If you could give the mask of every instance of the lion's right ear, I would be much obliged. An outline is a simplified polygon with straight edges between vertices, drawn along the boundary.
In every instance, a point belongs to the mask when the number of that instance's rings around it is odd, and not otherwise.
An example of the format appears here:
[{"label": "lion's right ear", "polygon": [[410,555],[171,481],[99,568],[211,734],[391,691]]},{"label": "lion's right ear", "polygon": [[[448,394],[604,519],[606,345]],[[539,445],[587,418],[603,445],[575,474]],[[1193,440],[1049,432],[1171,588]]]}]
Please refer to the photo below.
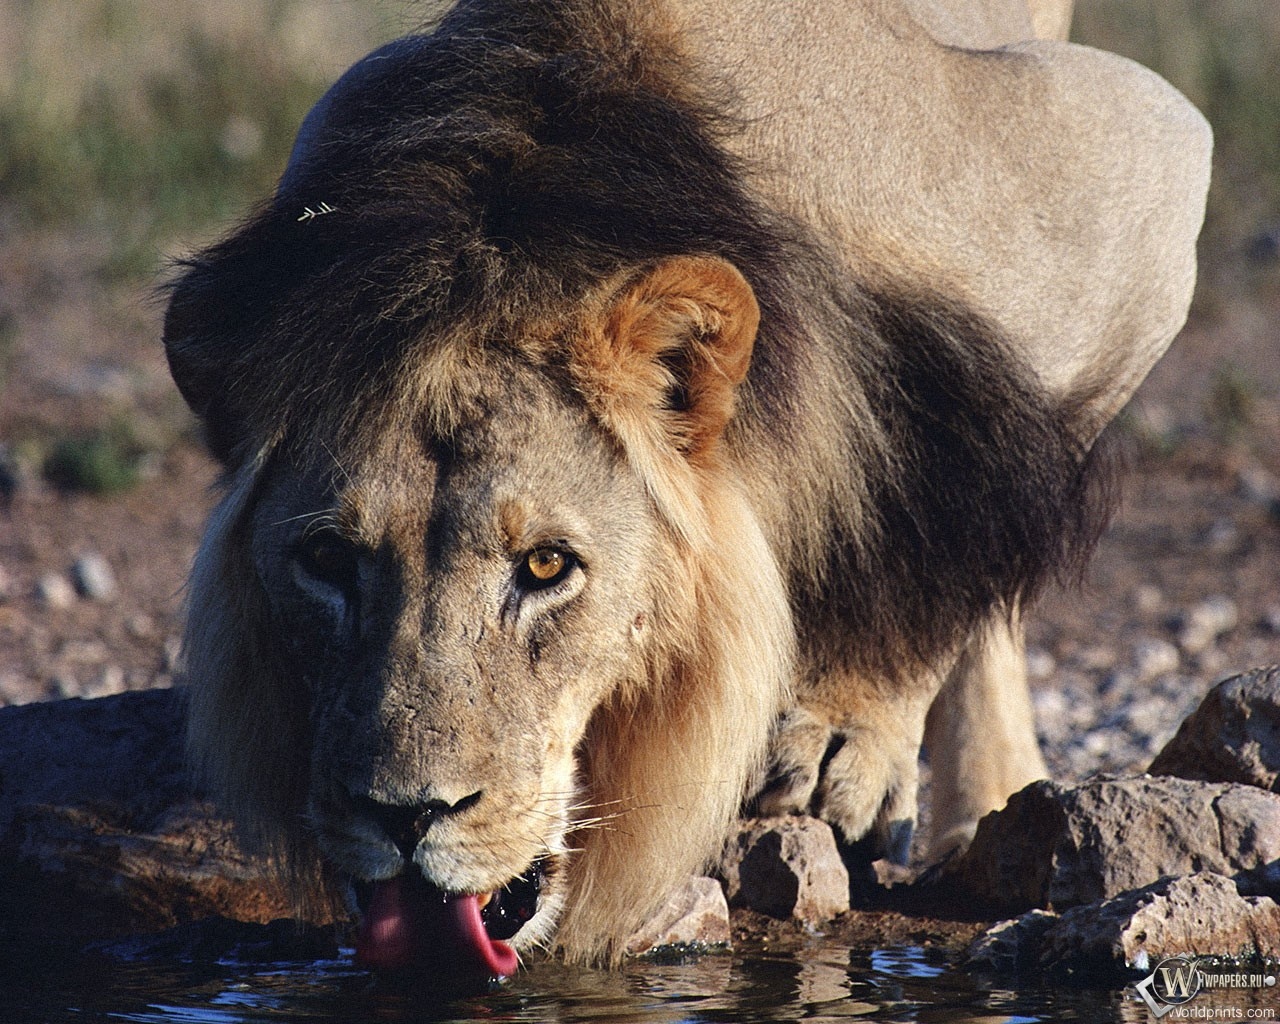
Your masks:
[{"label": "lion's right ear", "polygon": [[226,467],[233,470],[243,461],[246,437],[243,422],[230,407],[229,378],[232,374],[234,360],[229,346],[218,343],[215,333],[200,315],[204,305],[199,300],[199,283],[192,279],[199,271],[190,271],[172,285],[164,320],[163,341],[171,374],[183,398],[203,424],[206,442],[212,454]]},{"label": "lion's right ear", "polygon": [[746,376],[759,322],[759,309],[751,287],[733,264],[715,257],[676,257],[665,260],[616,292],[573,348],[571,367],[577,385],[600,420],[621,440],[628,456],[664,506],[663,493],[685,490],[696,484],[697,475],[715,471],[720,440],[733,414],[738,386]]}]

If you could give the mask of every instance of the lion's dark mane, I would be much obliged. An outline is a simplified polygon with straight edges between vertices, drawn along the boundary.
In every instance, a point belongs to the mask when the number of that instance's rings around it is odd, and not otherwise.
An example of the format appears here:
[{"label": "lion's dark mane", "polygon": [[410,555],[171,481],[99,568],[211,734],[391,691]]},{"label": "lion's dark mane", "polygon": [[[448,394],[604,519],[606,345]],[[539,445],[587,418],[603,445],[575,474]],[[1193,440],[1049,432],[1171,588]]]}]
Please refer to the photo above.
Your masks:
[{"label": "lion's dark mane", "polygon": [[[749,193],[750,170],[731,158],[723,143],[735,128],[729,100],[588,1],[534,0],[513,19],[511,4],[468,3],[336,98],[272,201],[229,238],[183,265],[172,287],[165,343],[186,397],[203,418],[213,452],[233,468],[269,437],[323,430],[332,416],[349,422],[390,395],[389,377],[445,327],[474,323],[477,345],[495,345],[577,301],[615,274],[679,254],[715,254],[735,264],[755,289],[762,311],[761,330],[731,447],[739,460],[766,446],[783,472],[775,486],[797,493],[794,515],[825,518],[824,551],[784,566],[804,647],[812,661],[892,677],[934,660],[996,607],[1013,607],[1057,575],[1081,565],[1107,516],[1102,460],[1082,450],[1069,406],[1049,401],[995,327],[935,296],[878,294],[836,272],[821,246]],[[827,504],[813,506],[814,489],[786,477],[787,451],[836,441],[812,435],[801,414],[806,390],[836,408],[869,408],[876,430],[849,414],[841,440],[862,464],[863,486],[827,487]],[[813,345],[831,347],[837,379],[812,379],[804,352]],[[299,219],[325,202],[334,212]]]}]

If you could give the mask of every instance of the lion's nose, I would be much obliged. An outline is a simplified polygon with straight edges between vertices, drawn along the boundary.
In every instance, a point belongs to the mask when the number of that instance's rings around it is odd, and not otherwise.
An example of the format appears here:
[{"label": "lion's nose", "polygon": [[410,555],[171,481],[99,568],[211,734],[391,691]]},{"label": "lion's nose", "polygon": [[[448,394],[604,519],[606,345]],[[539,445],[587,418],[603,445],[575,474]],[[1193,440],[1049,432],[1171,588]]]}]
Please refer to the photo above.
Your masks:
[{"label": "lion's nose", "polygon": [[477,791],[452,803],[438,799],[412,804],[389,804],[367,797],[358,798],[357,804],[360,811],[379,826],[407,860],[411,860],[418,844],[435,822],[447,816],[459,813],[476,804],[482,796],[481,791]]}]

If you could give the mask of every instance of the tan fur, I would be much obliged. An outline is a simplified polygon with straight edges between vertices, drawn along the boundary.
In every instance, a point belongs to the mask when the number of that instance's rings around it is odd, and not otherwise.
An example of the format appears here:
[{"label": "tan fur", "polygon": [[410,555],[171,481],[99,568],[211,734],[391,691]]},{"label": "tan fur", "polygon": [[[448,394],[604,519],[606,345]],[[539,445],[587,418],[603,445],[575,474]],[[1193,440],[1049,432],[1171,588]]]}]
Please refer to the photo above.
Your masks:
[{"label": "tan fur", "polygon": [[817,0],[733,4],[717,0],[667,0],[685,19],[684,44],[698,61],[718,68],[744,94],[750,126],[739,146],[746,157],[763,165],[769,195],[806,222],[823,226],[854,270],[953,290],[1013,333],[1049,388],[1067,394],[1102,361],[1112,383],[1096,410],[1100,426],[1113,417],[1181,325],[1195,273],[1194,240],[1201,224],[1211,138],[1206,123],[1186,101],[1154,73],[1113,55],[1058,43],[1071,5],[1035,3],[1033,22],[1055,41],[1033,38],[1027,6],[990,0],[866,0],[836,5]]},{"label": "tan fur", "polygon": [[[763,169],[764,187],[780,206],[819,228],[856,274],[946,287],[1011,332],[1047,387],[1079,404],[1081,438],[1090,442],[1119,410],[1183,323],[1194,279],[1194,242],[1203,214],[1211,138],[1205,121],[1165,81],[1116,56],[1065,44],[1071,0],[872,0],[835,7],[820,0],[737,5],[711,0],[669,0],[685,20],[684,47],[715,66],[746,96],[749,124],[739,150]],[[979,817],[1046,770],[1034,741],[1025,680],[1016,630],[1003,645],[975,638],[954,669],[945,664],[920,676],[908,720],[876,743],[874,730],[848,731],[842,724],[879,703],[878,686],[861,680],[802,682],[798,691],[806,722],[784,721],[775,742],[774,773],[807,780],[834,739],[847,740],[855,759],[885,798],[838,802],[784,785],[765,801],[773,810],[818,810],[854,834],[888,834],[902,792],[914,791],[914,754],[930,701],[945,677],[952,680],[932,720],[933,762],[943,783],[943,833],[958,837],[970,832]],[[847,693],[833,714],[824,692]],[[934,851],[951,844],[940,835]],[[751,59],[768,49],[772,60]]]},{"label": "tan fur", "polygon": [[[1042,771],[1022,665],[1021,600],[1088,543],[1089,447],[1173,337],[1189,303],[1210,143],[1203,120],[1161,80],[1124,60],[1062,43],[1072,6],[1063,0],[659,0],[463,0],[429,40],[394,45],[358,66],[308,118],[276,198],[256,220],[191,265],[175,289],[165,336],[175,380],[204,421],[229,477],[193,571],[187,634],[193,759],[234,814],[310,883],[321,858],[342,875],[372,882],[412,870],[449,892],[493,892],[550,855],[549,909],[515,938],[520,950],[546,944],[579,961],[617,961],[632,930],[668,890],[713,858],[744,796],[768,774],[762,809],[823,814],[852,842],[870,835],[878,853],[905,860],[915,817],[918,751],[927,743],[935,782],[935,854],[965,842],[977,818]],[[604,158],[565,81],[653,120],[621,132]],[[546,590],[520,582],[526,557],[548,547],[572,556],[568,575]],[[418,111],[395,75],[403,62],[413,88],[440,87]],[[337,212],[300,224],[292,207],[324,199]],[[343,119],[363,102],[381,119],[366,131]],[[427,824],[409,837],[394,822],[425,807]],[[655,210],[671,189],[706,206]],[[444,69],[440,84],[419,76],[418,58]],[[511,80],[537,95],[488,94]]]},{"label": "tan fur", "polygon": [[[700,491],[719,476],[718,443],[733,413],[736,386],[745,378],[760,314],[751,288],[731,264],[712,259],[675,259],[658,266],[625,291],[598,325],[589,326],[587,338],[576,347],[570,369],[589,403],[622,441],[633,466],[670,522],[697,548],[706,547],[712,532],[721,529],[702,502]],[[687,362],[688,410],[668,411],[664,404],[674,379],[662,358],[674,354]]]},{"label": "tan fur", "polygon": [[932,828],[927,858],[934,862],[970,843],[977,821],[989,811],[1002,807],[1008,796],[1035,780],[1047,777],[1047,769],[1037,743],[1034,715],[1026,685],[1025,657],[1021,623],[999,615],[971,640],[942,686],[928,713],[924,737],[931,764],[936,770],[931,798]]}]

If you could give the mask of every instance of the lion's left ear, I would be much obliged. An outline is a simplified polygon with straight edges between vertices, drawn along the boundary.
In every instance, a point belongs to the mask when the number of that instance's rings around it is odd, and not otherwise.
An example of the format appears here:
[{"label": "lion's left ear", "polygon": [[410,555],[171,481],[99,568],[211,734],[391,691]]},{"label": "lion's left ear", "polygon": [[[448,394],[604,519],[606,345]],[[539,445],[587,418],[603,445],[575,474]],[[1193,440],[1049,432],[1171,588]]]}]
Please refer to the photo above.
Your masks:
[{"label": "lion's left ear", "polygon": [[675,257],[666,260],[623,287],[574,350],[572,370],[579,386],[597,413],[635,455],[637,449],[652,455],[662,451],[677,453],[696,468],[706,465],[733,414],[736,388],[746,376],[760,316],[754,293],[741,273],[729,262],[715,257]]}]

